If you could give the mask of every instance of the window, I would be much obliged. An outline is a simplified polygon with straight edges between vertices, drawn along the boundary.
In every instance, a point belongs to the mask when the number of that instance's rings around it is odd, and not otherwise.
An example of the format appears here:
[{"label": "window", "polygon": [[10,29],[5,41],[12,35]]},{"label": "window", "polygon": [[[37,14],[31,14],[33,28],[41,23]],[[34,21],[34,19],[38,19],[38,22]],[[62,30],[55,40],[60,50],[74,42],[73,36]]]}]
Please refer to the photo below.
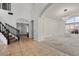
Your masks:
[{"label": "window", "polygon": [[65,28],[67,33],[68,32],[74,34],[79,34],[79,17],[72,17],[68,19],[67,19],[65,23],[66,24]]},{"label": "window", "polygon": [[11,11],[11,3],[0,3],[0,7],[1,9]]}]

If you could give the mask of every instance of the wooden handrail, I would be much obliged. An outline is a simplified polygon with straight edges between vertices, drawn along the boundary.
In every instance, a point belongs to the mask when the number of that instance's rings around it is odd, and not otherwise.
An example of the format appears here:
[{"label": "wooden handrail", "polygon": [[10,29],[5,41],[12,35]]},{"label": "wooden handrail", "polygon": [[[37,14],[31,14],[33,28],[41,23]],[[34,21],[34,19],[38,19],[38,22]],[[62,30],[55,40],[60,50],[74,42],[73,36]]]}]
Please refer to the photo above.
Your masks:
[{"label": "wooden handrail", "polygon": [[[20,39],[19,33],[20,31],[14,27],[6,23],[4,24],[6,25],[6,28],[8,26],[9,28],[7,28],[10,32],[11,33],[17,37],[18,37],[18,41]],[[17,34],[14,33],[14,32],[11,31],[11,29],[17,32]],[[11,29],[9,29],[10,27]]]},{"label": "wooden handrail", "polygon": [[19,31],[19,30],[12,26],[6,23],[5,24],[14,29],[18,31]]}]

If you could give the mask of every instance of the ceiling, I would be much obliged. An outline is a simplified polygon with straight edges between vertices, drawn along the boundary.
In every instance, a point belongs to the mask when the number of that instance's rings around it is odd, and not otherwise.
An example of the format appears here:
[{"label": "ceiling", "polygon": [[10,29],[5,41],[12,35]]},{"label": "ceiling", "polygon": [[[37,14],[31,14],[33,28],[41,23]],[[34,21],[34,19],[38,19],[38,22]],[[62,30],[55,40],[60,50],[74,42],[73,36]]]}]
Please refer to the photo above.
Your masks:
[{"label": "ceiling", "polygon": [[46,8],[49,4],[47,3],[32,3],[32,16],[41,16],[43,12],[44,12]]},{"label": "ceiling", "polygon": [[25,19],[29,20],[34,17],[39,17],[41,14],[42,16],[42,14],[46,9],[46,8],[48,5],[48,3],[12,3],[11,7],[12,5],[12,11],[15,15],[15,18],[17,15],[17,19],[18,18],[22,17],[20,18],[27,18]]},{"label": "ceiling", "polygon": [[[50,18],[61,18],[71,16],[78,16],[79,14],[79,4],[77,3],[56,3],[54,4],[53,4],[49,7],[48,8],[44,13],[42,16]],[[64,13],[65,8],[66,10]]]},{"label": "ceiling", "polygon": [[[61,18],[59,19],[72,16],[78,16],[79,14],[79,3],[24,3],[26,4],[22,3],[18,3],[20,4],[17,3],[12,5],[14,6],[12,7],[16,8],[12,11],[17,11],[15,13],[18,18],[21,17],[21,18],[24,17],[28,19],[29,17],[29,19],[33,17],[42,17],[40,16],[49,18],[54,19],[52,18],[57,19]],[[65,8],[66,10],[64,13]]]}]

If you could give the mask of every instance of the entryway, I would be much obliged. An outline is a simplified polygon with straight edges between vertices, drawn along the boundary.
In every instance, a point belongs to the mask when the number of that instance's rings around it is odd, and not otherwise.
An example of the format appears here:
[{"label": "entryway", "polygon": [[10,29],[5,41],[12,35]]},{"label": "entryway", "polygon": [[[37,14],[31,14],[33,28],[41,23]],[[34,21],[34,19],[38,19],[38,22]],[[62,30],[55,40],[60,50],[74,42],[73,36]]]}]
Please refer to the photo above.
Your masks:
[{"label": "entryway", "polygon": [[20,31],[20,35],[23,36],[25,36],[29,37],[29,24],[23,23],[17,23],[17,27]]},{"label": "entryway", "polygon": [[20,31],[20,35],[22,36],[25,36],[31,39],[35,38],[34,37],[34,22],[32,21],[27,22],[29,23],[18,23],[20,22],[16,23],[17,27],[17,29],[21,30]]}]

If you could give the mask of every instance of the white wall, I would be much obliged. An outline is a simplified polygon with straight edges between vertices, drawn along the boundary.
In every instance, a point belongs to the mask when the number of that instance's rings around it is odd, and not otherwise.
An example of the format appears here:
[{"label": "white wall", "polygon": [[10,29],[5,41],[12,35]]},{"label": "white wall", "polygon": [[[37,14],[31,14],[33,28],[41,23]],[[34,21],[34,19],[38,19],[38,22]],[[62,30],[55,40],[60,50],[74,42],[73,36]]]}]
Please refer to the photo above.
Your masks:
[{"label": "white wall", "polygon": [[0,9],[0,21],[5,22],[15,27],[16,27],[16,20],[14,19],[13,21],[13,15],[9,15],[8,12],[10,11],[7,11]]},{"label": "white wall", "polygon": [[37,38],[39,39],[37,39],[38,41],[43,40],[49,38],[53,38],[60,37],[64,36],[64,28],[65,24],[63,20],[60,21],[56,19],[51,19],[44,17],[43,18],[39,18],[38,21],[37,25],[38,23],[37,29],[38,27],[37,33],[38,31],[37,35],[38,34]]},{"label": "white wall", "polygon": [[12,3],[11,6],[11,11],[13,14],[14,15],[9,15],[8,13],[9,11],[4,10],[0,9],[0,20],[4,21],[3,20],[5,21],[3,22],[5,22],[15,27],[16,27],[16,25],[17,19],[24,18],[26,20],[31,20],[31,12],[32,8],[31,10],[32,5],[28,3],[27,4],[21,3],[16,4],[18,3]]},{"label": "white wall", "polygon": [[7,45],[7,40],[4,36],[4,34],[3,36],[1,32],[0,35],[0,44],[4,44]]},{"label": "white wall", "polygon": [[34,18],[34,40],[38,40],[38,18]]},{"label": "white wall", "polygon": [[29,24],[29,38],[32,38],[32,21],[30,21]]}]

